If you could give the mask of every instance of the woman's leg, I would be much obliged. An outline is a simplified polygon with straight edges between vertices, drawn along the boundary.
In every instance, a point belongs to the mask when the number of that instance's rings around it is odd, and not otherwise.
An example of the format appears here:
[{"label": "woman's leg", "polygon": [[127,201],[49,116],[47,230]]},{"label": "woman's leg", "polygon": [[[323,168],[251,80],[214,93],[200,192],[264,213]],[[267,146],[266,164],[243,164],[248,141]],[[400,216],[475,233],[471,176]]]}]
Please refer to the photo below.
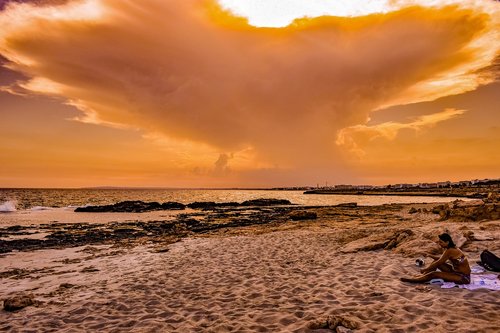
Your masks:
[{"label": "woman's leg", "polygon": [[[438,269],[442,271],[443,272],[452,272],[454,271],[452,266],[448,264],[444,263],[440,265],[434,270]],[[436,261],[438,260],[434,260],[433,264]],[[432,266],[432,263],[431,264]]]},{"label": "woman's leg", "polygon": [[442,279],[445,281],[450,282],[461,283],[463,278],[464,277],[460,275],[455,273],[449,272],[434,272],[436,271],[428,273],[418,276],[414,278],[401,278],[400,280],[404,282],[408,282],[417,283],[427,282],[433,279]]},{"label": "woman's leg", "polygon": [[442,271],[443,272],[454,272],[453,267],[450,265],[445,263],[438,266],[438,269]]}]

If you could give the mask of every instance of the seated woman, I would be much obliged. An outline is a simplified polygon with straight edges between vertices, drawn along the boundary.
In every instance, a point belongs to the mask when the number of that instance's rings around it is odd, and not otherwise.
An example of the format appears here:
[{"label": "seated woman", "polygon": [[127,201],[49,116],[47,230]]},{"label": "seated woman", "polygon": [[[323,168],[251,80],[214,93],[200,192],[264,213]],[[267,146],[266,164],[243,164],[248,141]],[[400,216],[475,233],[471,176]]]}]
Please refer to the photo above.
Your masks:
[{"label": "seated woman", "polygon": [[[444,250],[444,252],[440,258],[431,263],[428,267],[421,269],[422,274],[414,278],[401,278],[401,281],[405,282],[420,283],[429,281],[433,279],[442,279],[448,282],[454,282],[458,284],[470,284],[470,276],[471,270],[467,259],[462,251],[456,247],[450,235],[446,233],[444,233],[438,236],[438,243]],[[451,265],[446,263],[449,259]],[[440,272],[436,271],[438,268]]]}]

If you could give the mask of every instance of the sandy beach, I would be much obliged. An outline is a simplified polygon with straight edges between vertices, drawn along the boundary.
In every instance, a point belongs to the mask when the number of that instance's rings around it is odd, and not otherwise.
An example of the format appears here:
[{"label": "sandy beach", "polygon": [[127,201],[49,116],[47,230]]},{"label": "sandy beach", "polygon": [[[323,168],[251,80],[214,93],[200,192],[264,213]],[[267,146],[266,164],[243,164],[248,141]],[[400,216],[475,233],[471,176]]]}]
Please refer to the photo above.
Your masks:
[{"label": "sandy beach", "polygon": [[[437,285],[416,285],[400,282],[399,277],[418,273],[414,259],[437,249],[432,237],[445,229],[454,235],[473,264],[477,260],[482,249],[500,250],[500,221],[467,222],[437,221],[436,214],[428,213],[407,214],[411,207],[429,207],[429,204],[356,208],[351,215],[336,216],[334,208],[317,208],[318,219],[313,220],[227,229],[165,243],[146,241],[9,253],[0,258],[2,263],[0,299],[29,292],[37,303],[16,312],[0,311],[0,330],[12,332],[73,332],[82,331],[123,332],[330,332],[335,330],[313,328],[329,316],[349,320],[355,332],[497,332],[500,315],[498,292],[484,289],[472,291],[456,288],[442,289]],[[399,239],[395,245],[387,245],[393,239]]]},{"label": "sandy beach", "polygon": [[[447,230],[456,238],[473,265],[483,249],[500,252],[500,221],[463,222],[455,221],[438,221],[438,215],[427,212],[408,213],[411,208],[430,208],[428,204],[356,208],[340,217],[334,208],[317,208],[318,219],[217,230],[210,233],[188,237],[164,244],[147,240],[98,245],[2,254],[0,299],[21,293],[31,293],[38,303],[15,312],[0,311],[0,330],[12,332],[124,332],[332,332],[336,329],[313,329],[330,315],[353,323],[352,332],[498,332],[497,324],[500,320],[500,303],[498,291],[482,289],[473,291],[457,288],[443,289],[438,285],[416,285],[400,282],[399,276],[417,274],[415,259],[438,250],[433,238],[440,232]],[[340,333],[348,328],[337,328]]]}]

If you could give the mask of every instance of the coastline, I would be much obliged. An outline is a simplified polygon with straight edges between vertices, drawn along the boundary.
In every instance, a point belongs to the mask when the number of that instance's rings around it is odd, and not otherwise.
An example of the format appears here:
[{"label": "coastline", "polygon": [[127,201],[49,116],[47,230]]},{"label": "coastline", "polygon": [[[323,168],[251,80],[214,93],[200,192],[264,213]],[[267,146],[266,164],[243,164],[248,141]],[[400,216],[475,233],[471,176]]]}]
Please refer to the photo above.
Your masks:
[{"label": "coastline", "polygon": [[498,187],[493,189],[489,188],[482,191],[472,191],[467,189],[463,189],[459,191],[455,190],[436,190],[432,191],[426,190],[410,191],[398,189],[394,190],[346,190],[324,189],[309,190],[302,193],[306,194],[335,195],[356,195],[379,196],[398,196],[431,197],[448,197],[457,198],[480,199],[487,198],[490,193],[499,193]]}]

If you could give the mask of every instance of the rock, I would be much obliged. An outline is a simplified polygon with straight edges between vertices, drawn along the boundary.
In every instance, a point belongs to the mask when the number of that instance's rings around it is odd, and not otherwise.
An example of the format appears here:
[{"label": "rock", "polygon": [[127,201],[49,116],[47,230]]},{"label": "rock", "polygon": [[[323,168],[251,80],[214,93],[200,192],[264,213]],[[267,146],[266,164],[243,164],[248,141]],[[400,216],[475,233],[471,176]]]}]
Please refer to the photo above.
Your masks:
[{"label": "rock", "polygon": [[490,234],[486,234],[478,232],[467,231],[463,233],[464,237],[469,241],[488,241],[495,240],[495,237],[492,237]]},{"label": "rock", "polygon": [[487,198],[483,199],[485,203],[496,203],[500,201],[500,197],[498,193],[494,192],[489,192],[487,196]]},{"label": "rock", "polygon": [[441,222],[443,220],[444,220],[448,219],[451,214],[451,207],[447,204],[442,204],[444,205],[439,205],[432,208],[432,213],[437,214],[439,214]]},{"label": "rock", "polygon": [[335,206],[335,207],[350,208],[356,208],[358,206],[356,202],[351,202],[347,203],[342,203]]},{"label": "rock", "polygon": [[487,194],[483,193],[478,193],[476,192],[472,194],[467,196],[468,198],[472,198],[481,199],[487,198]]},{"label": "rock", "polygon": [[377,297],[385,295],[381,292],[373,292],[368,295],[368,296],[373,297]]},{"label": "rock", "polygon": [[393,236],[393,238],[385,245],[384,249],[388,250],[391,249],[395,248],[401,244],[401,243],[409,238],[415,234],[412,230],[407,229],[402,231],[401,231]]},{"label": "rock", "polygon": [[468,240],[466,241],[471,241],[475,240],[474,236],[474,232],[469,230],[470,231],[465,231],[463,234],[463,236]]},{"label": "rock", "polygon": [[26,228],[27,227],[25,227],[18,225],[13,225],[15,226],[10,226],[5,229],[8,231],[13,231],[13,232],[22,230]]},{"label": "rock", "polygon": [[28,306],[34,305],[38,303],[35,301],[34,296],[31,294],[20,294],[15,296],[8,298],[4,300],[4,310],[12,312],[13,311],[19,310]]},{"label": "rock", "polygon": [[389,250],[397,247],[403,242],[407,240],[414,235],[413,231],[408,229],[390,233],[385,233],[377,234],[367,237],[356,240],[347,244],[340,252],[347,253],[351,253],[361,251],[372,251],[376,250],[383,249]]},{"label": "rock", "polygon": [[212,210],[212,209],[224,207],[236,207],[240,205],[239,203],[235,202],[225,202],[221,203],[211,202],[194,202],[187,205],[189,208],[194,209]]},{"label": "rock", "polygon": [[480,206],[485,204],[483,200],[477,199],[478,200],[473,200],[467,201],[457,200],[453,202],[453,206],[452,207],[453,209],[458,208],[469,207]]},{"label": "rock", "polygon": [[348,333],[353,332],[352,330],[347,328],[343,326],[337,326],[336,331],[338,333]]},{"label": "rock", "polygon": [[160,210],[180,209],[184,209],[185,205],[175,202],[168,202],[161,204],[157,202],[130,201],[129,201],[123,201],[112,205],[94,206],[79,207],[75,209],[75,212],[132,212],[137,213]]},{"label": "rock", "polygon": [[338,318],[339,320],[340,325],[349,329],[356,329],[360,326],[359,325],[355,319],[351,317],[346,316],[342,317],[337,316],[337,320]]},{"label": "rock", "polygon": [[238,202],[224,202],[222,203],[218,203],[217,202],[216,207],[236,207],[240,205]]},{"label": "rock", "polygon": [[115,233],[127,233],[142,232],[142,229],[130,227],[117,227],[111,230]]},{"label": "rock", "polygon": [[215,202],[194,202],[187,205],[187,206],[192,209],[211,209],[217,206]]},{"label": "rock", "polygon": [[61,285],[60,283],[59,289],[68,289],[76,287],[77,286],[69,283],[62,283]]},{"label": "rock", "polygon": [[448,219],[456,221],[471,221],[494,220],[498,220],[500,217],[500,206],[497,204],[484,204],[482,205],[471,206],[463,207],[458,207],[455,209],[451,210],[445,219]]},{"label": "rock", "polygon": [[355,240],[345,245],[341,250],[341,252],[346,253],[353,253],[361,251],[370,251],[374,250],[383,249],[388,242],[387,238],[389,237],[387,233],[382,234],[377,234],[367,237]]},{"label": "rock", "polygon": [[295,221],[302,220],[306,220],[315,219],[317,218],[317,214],[315,212],[301,211],[296,211],[289,214],[290,219]]},{"label": "rock", "polygon": [[416,290],[420,292],[428,292],[432,291],[432,287],[427,286],[423,285],[418,285],[415,287],[415,291]]},{"label": "rock", "polygon": [[79,272],[86,273],[97,272],[100,270],[98,269],[93,266],[89,266],[84,268]]},{"label": "rock", "polygon": [[485,201],[481,200],[463,201],[457,200],[452,203],[445,205],[441,205],[435,206],[432,210],[433,213],[440,215],[440,221],[449,220],[460,221],[464,222],[469,221],[496,220],[500,218],[500,209],[497,203],[485,203]]},{"label": "rock", "polygon": [[416,209],[417,208],[411,207],[408,213],[410,214],[414,214],[418,212],[420,211]]},{"label": "rock", "polygon": [[248,200],[241,203],[241,206],[265,206],[284,205],[291,205],[291,203],[289,200],[281,199],[256,199],[252,200]]},{"label": "rock", "polygon": [[325,329],[327,328],[331,330],[335,330],[339,327],[350,330],[358,328],[359,326],[358,322],[354,318],[347,316],[332,315],[325,318],[321,318],[312,322],[308,326],[308,328],[313,330],[318,329]]},{"label": "rock", "polygon": [[318,319],[320,320],[316,320],[310,323],[309,322],[308,328],[312,330],[321,329],[327,329],[328,327],[328,322],[325,320],[327,319]]},{"label": "rock", "polygon": [[185,209],[185,205],[181,203],[175,202],[166,202],[161,204],[161,209],[166,210],[183,210]]},{"label": "rock", "polygon": [[448,209],[448,205],[446,204],[443,204],[436,206],[432,208],[431,212],[435,214],[439,214],[442,210]]}]

